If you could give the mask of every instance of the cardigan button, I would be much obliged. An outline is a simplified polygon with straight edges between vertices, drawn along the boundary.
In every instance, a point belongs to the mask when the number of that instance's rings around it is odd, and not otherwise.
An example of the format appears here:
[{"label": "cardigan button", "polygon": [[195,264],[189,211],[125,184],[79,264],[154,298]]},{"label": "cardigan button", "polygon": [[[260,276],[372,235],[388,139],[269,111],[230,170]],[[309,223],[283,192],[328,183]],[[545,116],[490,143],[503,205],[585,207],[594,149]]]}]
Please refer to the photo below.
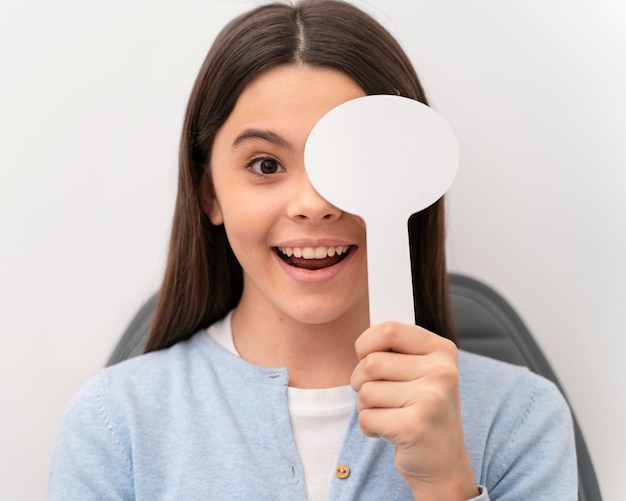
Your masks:
[{"label": "cardigan button", "polygon": [[350,469],[347,465],[343,464],[341,464],[337,466],[335,470],[335,474],[338,478],[343,479],[344,479],[348,477],[350,473]]}]

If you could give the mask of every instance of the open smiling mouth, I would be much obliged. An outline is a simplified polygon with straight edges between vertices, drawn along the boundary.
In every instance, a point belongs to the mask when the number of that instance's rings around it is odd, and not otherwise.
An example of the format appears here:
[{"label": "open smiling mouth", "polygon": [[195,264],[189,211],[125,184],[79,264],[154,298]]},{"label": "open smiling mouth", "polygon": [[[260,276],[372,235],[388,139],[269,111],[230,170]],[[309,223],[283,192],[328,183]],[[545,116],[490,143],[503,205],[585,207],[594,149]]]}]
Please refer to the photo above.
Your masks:
[{"label": "open smiling mouth", "polygon": [[329,267],[338,263],[347,257],[350,253],[353,247],[349,245],[347,246],[325,247],[305,247],[301,248],[297,247],[275,247],[274,250],[281,259],[291,266],[302,268],[309,270],[316,270]]}]

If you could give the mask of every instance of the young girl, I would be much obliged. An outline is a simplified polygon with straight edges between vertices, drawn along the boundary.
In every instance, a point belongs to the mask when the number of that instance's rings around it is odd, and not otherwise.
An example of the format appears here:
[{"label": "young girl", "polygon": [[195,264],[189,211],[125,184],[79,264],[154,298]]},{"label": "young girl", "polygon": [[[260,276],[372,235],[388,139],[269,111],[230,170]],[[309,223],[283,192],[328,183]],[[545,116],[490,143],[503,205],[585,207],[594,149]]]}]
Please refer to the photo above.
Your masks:
[{"label": "young girl", "polygon": [[397,94],[426,103],[425,95],[409,60],[394,39],[375,21],[351,5],[331,0],[305,0],[295,5],[277,4],[262,6],[232,21],[218,36],[200,71],[188,105],[181,142],[179,187],[167,268],[145,354],[104,370],[87,383],[68,406],[55,448],[50,477],[50,499],[361,500],[576,499],[576,465],[571,418],[565,402],[553,385],[526,370],[457,351],[448,304],[444,244],[443,199],[413,217],[411,224],[417,326],[395,323],[369,325],[365,227],[361,219],[336,208],[317,195],[304,172],[303,149],[310,130],[327,111],[349,100],[371,94]]}]

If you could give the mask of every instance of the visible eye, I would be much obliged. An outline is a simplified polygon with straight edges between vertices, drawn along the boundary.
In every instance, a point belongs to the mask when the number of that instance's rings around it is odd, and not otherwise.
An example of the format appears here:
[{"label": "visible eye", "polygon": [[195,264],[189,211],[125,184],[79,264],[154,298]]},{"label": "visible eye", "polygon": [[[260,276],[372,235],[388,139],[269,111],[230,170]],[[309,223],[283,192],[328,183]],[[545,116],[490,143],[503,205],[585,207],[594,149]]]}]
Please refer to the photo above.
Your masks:
[{"label": "visible eye", "polygon": [[251,160],[248,166],[252,173],[261,176],[267,176],[279,173],[285,171],[285,168],[275,159],[271,157],[262,157]]}]

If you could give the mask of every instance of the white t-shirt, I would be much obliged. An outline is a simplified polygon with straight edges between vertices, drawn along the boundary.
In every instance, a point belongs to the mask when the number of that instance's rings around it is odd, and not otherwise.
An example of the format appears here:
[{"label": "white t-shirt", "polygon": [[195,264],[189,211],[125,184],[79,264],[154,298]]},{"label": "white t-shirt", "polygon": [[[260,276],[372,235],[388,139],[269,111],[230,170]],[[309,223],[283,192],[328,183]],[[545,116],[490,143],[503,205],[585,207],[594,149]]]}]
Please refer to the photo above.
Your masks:
[{"label": "white t-shirt", "polygon": [[[288,399],[292,430],[303,468],[308,501],[324,501],[328,499],[330,484],[333,478],[344,436],[355,404],[356,394],[349,385],[339,387],[320,389],[312,389],[288,388]],[[208,330],[209,335],[222,347],[235,355],[239,356],[233,341],[230,314],[223,321],[212,325]]]}]

